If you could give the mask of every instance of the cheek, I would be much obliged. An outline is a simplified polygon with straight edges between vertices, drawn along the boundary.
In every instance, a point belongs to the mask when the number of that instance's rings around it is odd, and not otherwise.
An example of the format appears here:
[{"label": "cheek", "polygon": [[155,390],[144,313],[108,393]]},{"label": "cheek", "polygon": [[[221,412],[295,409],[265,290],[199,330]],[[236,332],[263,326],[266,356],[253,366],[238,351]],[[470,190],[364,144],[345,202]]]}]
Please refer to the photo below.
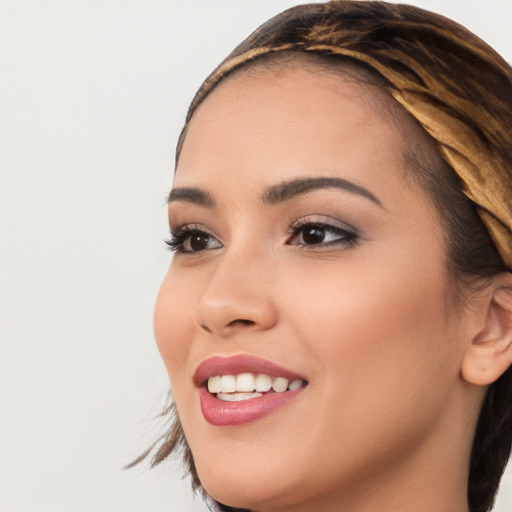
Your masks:
[{"label": "cheek", "polygon": [[191,320],[191,313],[195,305],[194,281],[181,284],[179,277],[171,266],[162,283],[156,301],[154,315],[154,331],[156,343],[169,375],[172,385],[179,380],[185,378],[191,345],[187,340],[191,339],[193,327]]},{"label": "cheek", "polygon": [[352,475],[381,463],[386,464],[421,442],[448,408],[448,397],[458,379],[459,365],[457,354],[452,345],[451,330],[445,316],[443,277],[436,268],[420,281],[415,273],[401,272],[396,268],[388,273],[382,264],[373,269],[366,264],[364,272],[356,272],[354,267],[323,272],[300,272],[301,278],[278,284],[288,292],[281,298],[283,318],[293,329],[291,338],[301,340],[304,357],[314,369],[310,392],[315,399],[315,415],[305,420],[302,450],[314,459],[320,451],[325,481],[338,478],[348,467]]},{"label": "cheek", "polygon": [[[309,358],[317,361],[320,371],[319,380],[323,387],[321,395],[328,401],[346,400],[346,405],[375,414],[375,408],[395,408],[406,410],[412,406],[425,394],[437,402],[458,377],[459,363],[451,325],[446,316],[444,273],[438,265],[420,274],[412,267],[394,259],[389,266],[381,259],[378,265],[369,265],[364,262],[337,267],[334,273],[328,267],[321,272],[303,272],[301,280],[292,279],[281,287],[286,289],[288,324],[294,326],[294,336],[303,341]],[[359,264],[364,268],[358,272]]]}]

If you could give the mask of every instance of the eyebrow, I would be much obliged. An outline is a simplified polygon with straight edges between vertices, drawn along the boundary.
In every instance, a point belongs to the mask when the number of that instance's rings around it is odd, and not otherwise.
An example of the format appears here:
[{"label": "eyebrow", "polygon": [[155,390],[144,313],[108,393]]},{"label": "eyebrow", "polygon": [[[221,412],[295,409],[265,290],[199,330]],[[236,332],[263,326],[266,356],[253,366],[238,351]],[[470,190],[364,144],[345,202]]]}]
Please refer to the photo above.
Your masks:
[{"label": "eyebrow", "polygon": [[374,194],[364,187],[353,182],[342,178],[328,177],[315,177],[311,178],[299,178],[277,184],[266,189],[260,198],[264,203],[273,205],[290,199],[317,189],[338,188],[357,195],[367,198],[382,208],[384,208],[380,200]]},{"label": "eyebrow", "polygon": [[[318,189],[338,188],[363,197],[367,198],[382,208],[384,208],[381,202],[374,194],[364,187],[348,180],[342,178],[328,177],[315,177],[311,178],[297,178],[268,187],[261,195],[261,201],[266,204],[273,205],[277,204]],[[167,203],[180,201],[187,202],[212,209],[216,207],[216,202],[211,194],[196,187],[182,187],[171,189],[167,199]]]},{"label": "eyebrow", "polygon": [[184,187],[180,188],[175,188],[171,189],[167,199],[168,204],[172,202],[179,201],[189,202],[197,205],[209,208],[214,208],[216,205],[214,198],[207,192],[195,187],[189,188]]}]

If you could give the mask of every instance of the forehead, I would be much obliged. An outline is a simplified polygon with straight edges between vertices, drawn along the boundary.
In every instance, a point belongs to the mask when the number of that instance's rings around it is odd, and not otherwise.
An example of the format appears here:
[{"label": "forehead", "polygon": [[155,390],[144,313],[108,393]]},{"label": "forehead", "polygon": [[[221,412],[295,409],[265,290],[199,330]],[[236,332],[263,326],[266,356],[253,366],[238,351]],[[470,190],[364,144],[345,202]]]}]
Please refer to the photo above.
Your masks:
[{"label": "forehead", "polygon": [[313,62],[289,62],[284,66],[254,66],[229,78],[216,87],[198,108],[190,122],[179,158],[175,180],[176,186],[196,186],[205,182],[234,181],[250,176],[253,183],[264,186],[304,173],[325,175],[331,173],[355,180],[375,178],[383,168],[403,170],[403,156],[407,145],[405,135],[420,130],[413,119],[395,102],[384,88],[370,83],[353,68],[333,72]]}]

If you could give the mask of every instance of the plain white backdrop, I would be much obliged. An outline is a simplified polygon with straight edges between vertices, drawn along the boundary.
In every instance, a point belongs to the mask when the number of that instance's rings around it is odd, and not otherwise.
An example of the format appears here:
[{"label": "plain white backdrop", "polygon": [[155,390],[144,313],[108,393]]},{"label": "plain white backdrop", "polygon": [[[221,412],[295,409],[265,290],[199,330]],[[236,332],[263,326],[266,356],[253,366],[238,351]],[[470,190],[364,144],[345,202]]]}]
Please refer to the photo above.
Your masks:
[{"label": "plain white backdrop", "polygon": [[[265,19],[294,4],[296,0],[181,0],[4,0],[0,2],[0,284],[1,381],[0,506],[1,512],[196,512],[205,510],[200,501],[193,501],[188,480],[182,481],[176,464],[149,471],[144,468],[124,471],[120,468],[143,450],[159,428],[151,419],[159,411],[168,388],[167,377],[152,338],[152,309],[159,283],[171,258],[162,243],[166,233],[164,199],[171,185],[174,147],[189,101],[204,77],[237,43]],[[512,62],[512,0],[419,0],[410,2],[453,17],[480,35]],[[507,473],[496,512],[512,511],[512,475]]]}]

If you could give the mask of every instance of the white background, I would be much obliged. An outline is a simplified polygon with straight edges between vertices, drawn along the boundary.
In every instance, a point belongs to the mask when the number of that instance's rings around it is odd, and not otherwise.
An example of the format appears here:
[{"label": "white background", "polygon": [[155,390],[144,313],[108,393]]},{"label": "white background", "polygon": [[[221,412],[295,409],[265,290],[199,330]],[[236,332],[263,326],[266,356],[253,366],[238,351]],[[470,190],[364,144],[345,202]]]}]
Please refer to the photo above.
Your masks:
[{"label": "white background", "polygon": [[[270,16],[296,3],[292,0],[217,0],[213,1],[113,0],[4,0],[0,2],[0,199],[1,381],[0,508],[2,512],[203,511],[202,503],[193,501],[187,482],[181,481],[177,468],[171,465],[155,471],[119,469],[145,447],[157,427],[149,419],[157,413],[167,389],[167,378],[152,339],[152,310],[157,288],[170,259],[162,241],[166,234],[164,199],[171,184],[174,145],[188,104],[201,80],[246,34]],[[419,0],[413,3],[445,14],[467,25],[512,61],[512,0]],[[512,476],[508,474],[497,511],[512,511]]]}]

